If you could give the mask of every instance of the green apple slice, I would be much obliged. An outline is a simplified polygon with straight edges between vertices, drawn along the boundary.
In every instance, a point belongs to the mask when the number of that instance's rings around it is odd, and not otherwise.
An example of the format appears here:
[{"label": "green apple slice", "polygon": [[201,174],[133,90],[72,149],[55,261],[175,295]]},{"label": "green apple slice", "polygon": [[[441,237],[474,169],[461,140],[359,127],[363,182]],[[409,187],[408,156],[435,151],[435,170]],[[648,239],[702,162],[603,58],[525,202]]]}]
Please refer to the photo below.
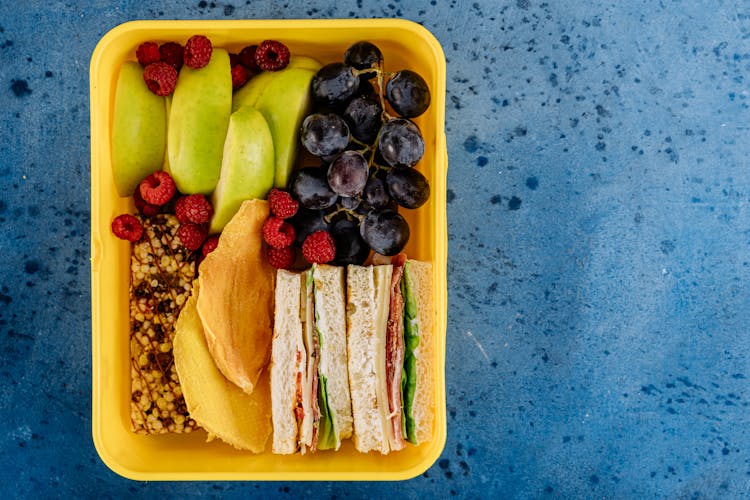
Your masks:
[{"label": "green apple slice", "polygon": [[291,56],[289,63],[285,69],[300,68],[309,69],[316,72],[323,66],[320,62],[313,58],[305,56]]},{"label": "green apple slice", "polygon": [[165,96],[166,119],[165,132],[166,130],[165,139],[164,156],[163,163],[163,169],[170,172],[169,163],[169,158],[168,149],[166,146],[166,137],[168,137],[168,125],[172,102],[172,94]]},{"label": "green apple slice", "polygon": [[255,106],[264,116],[269,125],[274,139],[275,161],[274,186],[280,188],[286,187],[296,163],[299,138],[299,132],[302,122],[309,111],[311,104],[310,84],[316,72],[302,68],[292,68],[272,80],[258,99]]},{"label": "green apple slice", "polygon": [[111,157],[114,181],[118,194],[123,197],[130,196],[143,178],[155,171],[161,169],[165,155],[167,114],[165,104],[165,98],[156,95],[149,90],[143,79],[143,68],[136,62],[130,61],[123,63],[118,78],[113,113]]},{"label": "green apple slice", "polygon": [[275,72],[266,71],[254,76],[242,87],[235,92],[233,99],[232,110],[235,111],[246,105],[254,106],[260,96],[264,91],[270,82],[292,69],[297,68],[307,69],[316,72],[322,67],[321,63],[312,58],[304,56],[291,56],[289,64],[282,70]]},{"label": "green apple slice", "polygon": [[277,72],[265,72],[257,76],[236,93],[233,102],[233,109],[240,109],[244,106],[252,106],[262,112],[270,127],[274,139],[275,155],[275,165],[274,186],[281,188],[286,187],[296,162],[300,126],[311,105],[310,84],[317,70],[307,68],[308,58],[304,58],[298,67],[289,67]]},{"label": "green apple slice", "polygon": [[224,145],[220,176],[212,197],[214,212],[210,225],[210,233],[219,233],[239,209],[244,200],[258,198],[265,198],[269,190],[273,187],[274,171],[274,144],[270,128],[262,114],[253,107],[246,106],[231,115]]},{"label": "green apple slice", "polygon": [[177,187],[182,193],[189,194],[199,193],[210,194],[214,189],[219,178],[222,162],[222,155],[232,104],[232,88],[229,58],[226,50],[214,48],[208,65],[197,70],[186,66],[181,69],[172,100],[168,128],[168,167]]}]

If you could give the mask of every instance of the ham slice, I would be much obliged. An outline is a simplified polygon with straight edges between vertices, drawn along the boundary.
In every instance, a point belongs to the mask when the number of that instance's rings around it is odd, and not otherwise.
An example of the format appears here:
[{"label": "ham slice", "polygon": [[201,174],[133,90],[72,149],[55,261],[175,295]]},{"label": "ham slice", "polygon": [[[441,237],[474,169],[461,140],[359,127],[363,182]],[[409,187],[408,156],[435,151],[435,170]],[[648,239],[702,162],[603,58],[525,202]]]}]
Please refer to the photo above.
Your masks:
[{"label": "ham slice", "polygon": [[317,450],[319,423],[320,425],[320,417],[317,393],[318,391],[318,375],[319,359],[320,355],[319,350],[319,339],[314,326],[313,327],[313,347],[310,360],[310,365],[313,366],[309,375],[312,381],[311,399],[312,411],[312,417],[313,421],[312,426],[312,439],[310,447],[311,452]]},{"label": "ham slice", "polygon": [[393,430],[393,440],[390,444],[392,450],[399,450],[403,448],[405,443],[403,432],[403,418],[401,386],[404,358],[403,315],[404,301],[400,285],[404,269],[405,255],[401,263],[394,262],[391,284],[389,314],[386,333],[386,381],[388,394],[389,414],[390,424]]},{"label": "ham slice", "polygon": [[302,352],[297,349],[296,356],[295,396],[295,406],[294,410],[298,428],[301,426],[304,417],[303,394],[302,380],[303,374],[301,370],[302,360]]}]

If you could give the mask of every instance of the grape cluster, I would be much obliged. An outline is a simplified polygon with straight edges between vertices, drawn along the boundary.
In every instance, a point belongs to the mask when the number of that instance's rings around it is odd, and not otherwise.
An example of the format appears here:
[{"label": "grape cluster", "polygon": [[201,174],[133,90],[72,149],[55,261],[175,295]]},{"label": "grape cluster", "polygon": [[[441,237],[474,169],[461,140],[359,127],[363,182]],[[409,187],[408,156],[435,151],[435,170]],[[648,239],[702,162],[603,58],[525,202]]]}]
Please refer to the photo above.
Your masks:
[{"label": "grape cluster", "polygon": [[414,168],[424,154],[425,144],[419,127],[411,120],[425,112],[430,103],[430,90],[420,74],[405,69],[394,73],[385,72],[382,53],[378,47],[368,41],[359,41],[348,48],[342,62],[331,63],[321,68],[314,77],[311,86],[314,110],[304,119],[300,132],[301,143],[308,152],[319,160],[320,164],[299,169],[290,181],[289,192],[300,204],[300,211],[289,220],[296,232],[296,244],[300,245],[308,235],[321,230],[330,232],[336,244],[336,256],[333,263],[340,265],[364,263],[371,250],[389,257],[401,252],[409,240],[410,230],[405,218],[398,213],[399,207],[415,209],[426,203],[430,195],[430,185],[424,175]]}]

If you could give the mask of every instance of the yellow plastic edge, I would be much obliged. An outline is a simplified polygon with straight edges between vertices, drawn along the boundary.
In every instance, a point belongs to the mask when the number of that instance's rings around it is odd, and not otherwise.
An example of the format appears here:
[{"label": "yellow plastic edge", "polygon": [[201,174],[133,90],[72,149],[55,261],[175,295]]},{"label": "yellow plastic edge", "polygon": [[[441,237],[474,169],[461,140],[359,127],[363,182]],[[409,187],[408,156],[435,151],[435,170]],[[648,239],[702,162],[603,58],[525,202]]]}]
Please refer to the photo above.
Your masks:
[{"label": "yellow plastic edge", "polygon": [[102,411],[100,396],[102,368],[101,363],[101,344],[102,322],[101,311],[102,271],[101,267],[102,245],[100,228],[101,176],[95,165],[101,165],[102,148],[92,142],[91,155],[91,228],[92,350],[92,436],[96,450],[103,462],[114,472],[126,478],[143,481],[164,480],[291,480],[314,481],[327,480],[358,481],[406,480],[417,476],[429,468],[442,453],[447,437],[445,378],[445,357],[447,326],[447,253],[446,182],[448,162],[445,134],[445,91],[446,81],[444,52],[434,35],[417,23],[403,19],[368,19],[308,20],[295,20],[147,21],[132,21],[118,25],[104,35],[93,51],[90,66],[91,138],[102,128],[109,130],[107,124],[100,123],[100,114],[93,111],[102,105],[97,87],[99,64],[107,49],[119,36],[132,30],[158,30],[162,32],[192,30],[216,30],[230,31],[234,29],[281,28],[288,30],[300,28],[357,28],[380,29],[397,28],[413,32],[426,41],[433,51],[432,60],[438,63],[435,69],[438,87],[433,92],[435,101],[436,160],[442,157],[443,169],[435,168],[435,178],[431,178],[434,196],[432,219],[435,229],[433,280],[436,315],[435,328],[438,337],[435,368],[438,378],[435,423],[435,439],[429,443],[429,453],[418,465],[397,472],[385,471],[334,472],[330,474],[303,471],[287,472],[256,472],[248,471],[226,472],[217,471],[195,472],[139,472],[122,466],[106,446],[101,427]]}]

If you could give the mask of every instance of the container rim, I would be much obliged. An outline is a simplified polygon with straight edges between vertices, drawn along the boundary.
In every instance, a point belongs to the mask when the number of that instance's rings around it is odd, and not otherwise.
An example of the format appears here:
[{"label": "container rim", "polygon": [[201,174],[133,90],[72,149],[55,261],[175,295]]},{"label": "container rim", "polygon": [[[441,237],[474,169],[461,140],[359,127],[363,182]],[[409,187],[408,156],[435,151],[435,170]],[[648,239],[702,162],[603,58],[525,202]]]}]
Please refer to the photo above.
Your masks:
[{"label": "container rim", "polygon": [[[430,448],[429,459],[399,471],[359,471],[355,473],[336,471],[322,475],[318,472],[308,471],[287,472],[209,471],[201,472],[189,471],[143,472],[129,468],[118,460],[116,450],[110,449],[101,422],[104,416],[99,394],[103,385],[102,360],[100,356],[102,341],[101,293],[102,235],[98,228],[101,218],[99,211],[102,194],[98,188],[101,173],[92,168],[90,201],[92,230],[90,240],[92,309],[92,436],[97,453],[106,466],[117,474],[129,479],[144,481],[249,480],[276,481],[401,481],[416,477],[432,466],[444,449],[447,437],[447,420],[445,416],[445,384],[443,380],[438,406],[443,418],[436,419],[435,442]],[[100,67],[108,53],[123,35],[140,31],[149,32],[158,31],[168,36],[170,32],[199,31],[232,31],[242,29],[292,30],[299,29],[324,29],[328,31],[342,29],[363,28],[367,31],[396,29],[405,32],[410,32],[425,42],[431,52],[425,56],[438,63],[434,68],[442,104],[435,110],[436,136],[436,156],[444,162],[445,170],[438,174],[441,178],[438,185],[444,188],[447,169],[447,156],[445,134],[445,111],[444,102],[446,79],[445,55],[442,47],[436,37],[426,28],[417,22],[400,18],[360,18],[356,19],[304,19],[190,20],[170,19],[129,21],[116,25],[104,34],[92,51],[89,67],[91,146],[91,167],[101,161],[94,142],[94,131],[107,126],[95,109],[102,104],[98,89]],[[444,217],[445,193],[441,192],[437,200],[443,211],[443,218],[435,221],[435,234],[438,246],[435,251],[435,263],[443,267],[447,260],[447,222]],[[440,371],[444,374],[445,356],[445,331],[447,310],[439,311],[443,330],[438,359]],[[446,285],[445,268],[438,271],[442,287]],[[442,302],[447,305],[447,290],[438,290]]]},{"label": "container rim", "polygon": [[[92,52],[90,63],[90,70],[94,68],[94,63],[99,61],[108,46],[116,40],[121,34],[131,31],[147,31],[158,29],[166,32],[173,31],[183,31],[190,28],[204,29],[207,21],[223,29],[228,29],[262,27],[268,29],[290,29],[309,28],[319,26],[328,29],[349,29],[353,27],[371,28],[397,28],[413,32],[429,43],[434,55],[441,61],[445,63],[445,55],[440,43],[432,32],[419,23],[405,18],[375,18],[331,19],[252,19],[234,20],[230,19],[214,20],[191,20],[169,19],[151,20],[145,19],[126,21],[115,26],[106,32],[99,41]],[[440,81],[445,81],[445,70],[444,65],[437,68]],[[179,22],[179,27],[174,26],[174,22]]]}]

